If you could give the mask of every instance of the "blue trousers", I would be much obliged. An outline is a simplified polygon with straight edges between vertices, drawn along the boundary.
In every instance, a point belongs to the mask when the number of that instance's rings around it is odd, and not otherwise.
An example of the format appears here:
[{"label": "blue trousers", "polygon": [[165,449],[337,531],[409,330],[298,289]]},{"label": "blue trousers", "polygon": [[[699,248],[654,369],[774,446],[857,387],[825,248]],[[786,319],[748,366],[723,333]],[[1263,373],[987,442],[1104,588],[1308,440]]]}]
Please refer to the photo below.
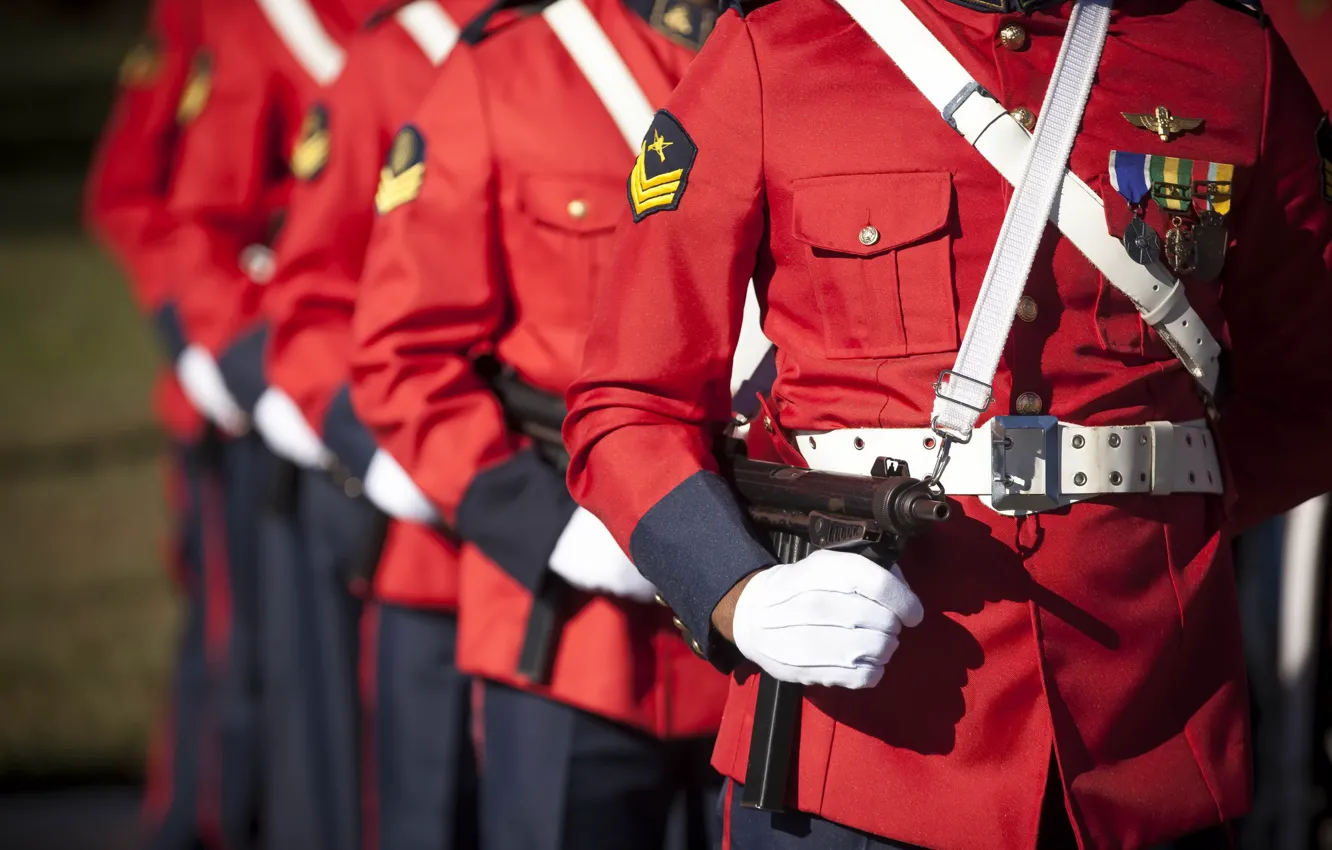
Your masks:
[{"label": "blue trousers", "polygon": [[[488,850],[656,850],[668,846],[699,850],[710,845],[710,826],[716,821],[707,813],[721,781],[708,765],[712,739],[664,741],[581,710],[488,681],[484,688],[484,754],[481,777],[481,845]],[[679,815],[677,824],[671,825],[673,808]]]},{"label": "blue trousers", "polygon": [[356,850],[360,847],[359,718],[357,682],[360,602],[346,589],[343,561],[370,529],[371,517],[367,504],[349,498],[322,473],[301,471],[270,457],[270,476],[256,503],[263,507],[262,534],[265,756],[264,847],[279,850]]},{"label": "blue trousers", "polygon": [[471,736],[472,681],[456,669],[457,620],[454,614],[381,603],[367,609],[365,616],[365,656],[367,784],[374,785],[365,802],[366,850],[474,850],[478,846],[476,765]]},{"label": "blue trousers", "polygon": [[[722,850],[925,850],[916,846],[872,835],[802,812],[767,813],[741,806],[743,786],[728,781],[718,803],[718,811],[727,822],[720,829],[724,839],[719,845]],[[1063,807],[1062,794],[1053,780],[1046,792],[1037,841],[1038,850],[1077,850],[1077,843]],[[1180,840],[1159,850],[1228,850],[1232,847],[1225,828],[1218,827]]]}]

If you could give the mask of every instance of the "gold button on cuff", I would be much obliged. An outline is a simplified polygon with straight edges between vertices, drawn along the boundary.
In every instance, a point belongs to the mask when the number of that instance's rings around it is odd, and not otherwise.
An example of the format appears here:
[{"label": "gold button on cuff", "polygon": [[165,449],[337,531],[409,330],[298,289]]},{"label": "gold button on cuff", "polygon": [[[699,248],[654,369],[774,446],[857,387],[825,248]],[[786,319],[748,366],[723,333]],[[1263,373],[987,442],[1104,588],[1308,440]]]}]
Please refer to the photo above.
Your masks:
[{"label": "gold button on cuff", "polygon": [[349,476],[343,484],[343,490],[345,495],[349,498],[355,499],[360,497],[363,493],[363,484],[361,480],[353,476]]},{"label": "gold button on cuff", "polygon": [[999,39],[1003,47],[1011,51],[1020,51],[1026,47],[1029,39],[1027,31],[1020,25],[1015,23],[1004,26],[999,32]]},{"label": "gold button on cuff", "polygon": [[1020,124],[1029,131],[1034,131],[1036,124],[1036,114],[1026,107],[1019,107],[1012,110],[1009,114]]},{"label": "gold button on cuff", "polygon": [[574,199],[568,203],[566,209],[569,215],[575,219],[581,219],[585,217],[588,211],[588,205],[583,199]]},{"label": "gold button on cuff", "polygon": [[872,246],[878,242],[880,238],[879,230],[871,225],[866,225],[859,231],[858,238],[861,244],[865,246]]},{"label": "gold button on cuff", "polygon": [[1017,313],[1017,317],[1024,322],[1030,323],[1036,319],[1038,312],[1036,301],[1029,296],[1022,296],[1019,302]]},{"label": "gold button on cuff", "polygon": [[1015,405],[1016,410],[1019,415],[1037,415],[1041,413],[1043,409],[1043,401],[1037,394],[1030,392],[1024,392],[1018,396]]}]

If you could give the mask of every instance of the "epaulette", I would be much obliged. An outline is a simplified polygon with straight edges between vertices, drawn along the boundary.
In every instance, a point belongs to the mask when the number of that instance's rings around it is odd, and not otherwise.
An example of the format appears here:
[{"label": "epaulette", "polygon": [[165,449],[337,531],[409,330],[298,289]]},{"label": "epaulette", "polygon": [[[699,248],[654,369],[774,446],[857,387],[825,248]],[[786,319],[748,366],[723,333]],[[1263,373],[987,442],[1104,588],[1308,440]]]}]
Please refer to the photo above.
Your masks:
[{"label": "epaulette", "polygon": [[[465,25],[459,34],[459,41],[474,46],[504,29],[509,25],[523,17],[538,13],[556,0],[498,0],[492,4]],[[505,15],[505,11],[516,14]]]},{"label": "epaulette", "polygon": [[740,17],[744,17],[751,12],[758,8],[768,5],[777,0],[720,0],[720,12],[723,14],[730,9],[735,9]]},{"label": "epaulette", "polygon": [[390,0],[375,11],[364,23],[363,30],[370,31],[376,29],[403,7],[409,4],[413,0]]},{"label": "epaulette", "polygon": [[1240,11],[1255,18],[1265,26],[1267,19],[1260,0],[1215,0],[1222,5],[1235,10]]}]

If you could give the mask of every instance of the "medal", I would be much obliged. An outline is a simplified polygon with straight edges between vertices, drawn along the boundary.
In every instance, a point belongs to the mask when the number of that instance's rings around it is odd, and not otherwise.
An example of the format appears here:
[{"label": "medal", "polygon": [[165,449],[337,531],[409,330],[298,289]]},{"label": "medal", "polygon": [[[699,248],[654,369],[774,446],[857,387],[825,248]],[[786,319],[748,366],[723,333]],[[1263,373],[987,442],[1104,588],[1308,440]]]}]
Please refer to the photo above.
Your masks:
[{"label": "medal", "polygon": [[1123,242],[1130,257],[1136,262],[1145,266],[1150,266],[1160,261],[1161,251],[1161,240],[1158,234],[1140,217],[1135,216],[1125,231]]},{"label": "medal", "polygon": [[1195,244],[1191,222],[1182,216],[1176,215],[1171,220],[1171,227],[1167,232],[1165,238],[1165,258],[1168,265],[1177,275],[1186,275],[1192,273],[1195,267]]},{"label": "medal", "polygon": [[1143,265],[1152,265],[1159,261],[1161,252],[1161,241],[1159,236],[1144,220],[1143,203],[1151,188],[1149,163],[1146,155],[1112,150],[1110,154],[1109,171],[1112,186],[1127,202],[1134,216],[1125,229],[1123,243],[1128,254],[1136,262]]},{"label": "medal", "polygon": [[1211,281],[1219,277],[1223,269],[1228,242],[1228,233],[1225,223],[1225,216],[1230,211],[1233,189],[1234,166],[1222,163],[1207,163],[1195,168],[1196,180],[1192,189],[1192,205],[1198,220],[1193,232],[1194,244],[1194,276],[1196,280]]}]

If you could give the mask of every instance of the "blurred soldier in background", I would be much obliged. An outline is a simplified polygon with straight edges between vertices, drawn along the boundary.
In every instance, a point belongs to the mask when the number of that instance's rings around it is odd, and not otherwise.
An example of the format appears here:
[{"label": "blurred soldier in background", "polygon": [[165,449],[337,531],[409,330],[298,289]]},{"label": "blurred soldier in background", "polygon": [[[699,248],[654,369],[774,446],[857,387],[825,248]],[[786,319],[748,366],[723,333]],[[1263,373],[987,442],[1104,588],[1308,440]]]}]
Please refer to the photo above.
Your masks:
[{"label": "blurred soldier in background", "polygon": [[310,627],[309,600],[299,576],[306,564],[295,524],[295,475],[290,465],[276,460],[250,428],[250,414],[263,391],[263,303],[273,272],[272,249],[292,184],[288,163],[307,109],[320,87],[336,80],[345,60],[342,44],[357,29],[357,13],[338,0],[234,0],[206,6],[203,50],[196,55],[192,81],[180,108],[185,127],[181,162],[170,198],[175,218],[172,302],[180,379],[195,406],[229,437],[224,448],[231,570],[228,590],[234,625],[228,637],[241,660],[232,667],[234,700],[223,713],[225,729],[236,738],[226,750],[232,759],[257,758],[252,729],[262,728],[263,843],[269,847],[351,850],[356,840],[354,677],[318,663],[317,632]]},{"label": "blurred soldier in background", "polygon": [[[593,516],[575,507],[562,481],[558,430],[564,389],[576,372],[624,186],[619,171],[632,157],[655,103],[663,102],[713,26],[714,8],[687,0],[560,0],[513,15],[502,8],[470,25],[412,122],[393,141],[376,198],[379,212],[353,323],[358,346],[353,358],[352,395],[361,418],[462,539],[458,665],[483,679],[482,842],[495,850],[660,847],[673,797],[688,795],[701,813],[700,792],[716,785],[706,764],[724,684],[680,640],[648,584]],[[697,816],[687,837],[694,847],[707,842]],[[501,365],[478,373],[480,355],[492,355]],[[509,399],[508,417],[494,389]]]},{"label": "blurred soldier in background", "polygon": [[[1243,824],[1240,845],[1248,850],[1301,850],[1312,845],[1332,849],[1332,829],[1319,825],[1328,819],[1332,788],[1328,743],[1332,717],[1332,630],[1329,626],[1326,497],[1320,497],[1241,536],[1236,542],[1236,568],[1251,693],[1255,768],[1254,808]],[[1327,0],[1268,0],[1262,5],[1272,25],[1282,35],[1325,109],[1332,107],[1332,4]]]},{"label": "blurred soldier in background", "polygon": [[[175,660],[169,712],[158,729],[150,761],[145,812],[149,830],[148,846],[157,850],[185,850],[222,831],[237,835],[240,825],[219,830],[221,808],[218,796],[223,787],[237,788],[230,775],[224,779],[219,770],[235,763],[221,758],[219,686],[226,670],[226,548],[216,433],[205,439],[204,422],[185,397],[169,369],[158,378],[155,395],[159,417],[172,442],[167,491],[175,529],[168,556],[173,576],[185,600],[183,625]],[[119,97],[89,178],[86,202],[87,221],[120,263],[143,311],[155,319],[166,309],[174,279],[169,250],[172,219],[166,205],[177,157],[181,131],[177,115],[200,40],[200,0],[157,0],[145,36],[126,58],[121,69]],[[232,809],[243,819],[244,809]]]},{"label": "blurred soldier in background", "polygon": [[[372,590],[377,604],[365,611],[361,845],[382,850],[444,850],[475,845],[475,780],[470,737],[470,681],[454,667],[457,548],[434,524],[434,510],[392,458],[379,451],[352,411],[347,389],[352,313],[375,212],[375,190],[395,132],[410,116],[456,42],[460,25],[483,7],[480,0],[379,2],[356,9],[364,30],[348,43],[345,68],[309,108],[291,162],[296,179],[277,253],[277,269],[264,309],[271,319],[265,368],[269,385],[255,405],[255,424],[275,453],[298,467],[296,509],[304,559],[290,616],[311,654],[302,661],[302,677],[323,677],[323,686],[308,692],[307,705],[335,737],[306,736],[303,756],[312,775],[340,789],[326,814],[343,821],[355,811],[355,737],[350,726],[358,605],[353,594]],[[342,841],[307,846],[345,847]]]}]

